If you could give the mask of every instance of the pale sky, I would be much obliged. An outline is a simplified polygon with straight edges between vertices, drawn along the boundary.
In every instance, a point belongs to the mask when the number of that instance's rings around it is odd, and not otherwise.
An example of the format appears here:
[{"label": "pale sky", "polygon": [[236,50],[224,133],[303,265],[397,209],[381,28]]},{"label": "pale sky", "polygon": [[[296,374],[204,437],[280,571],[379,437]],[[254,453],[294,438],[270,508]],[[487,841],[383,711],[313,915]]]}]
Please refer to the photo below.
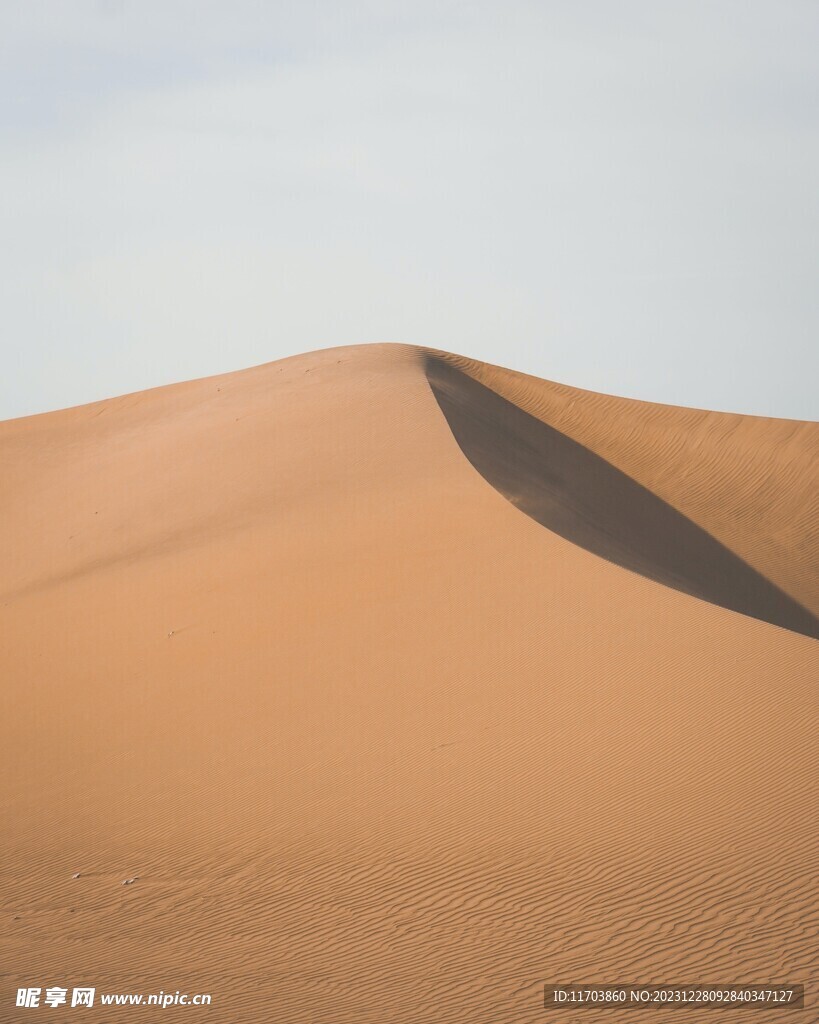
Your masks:
[{"label": "pale sky", "polygon": [[819,419],[819,4],[814,0],[364,0],[266,0],[0,0],[0,350],[0,418],[24,415],[243,367],[333,345],[394,341],[444,348],[584,388],[655,401],[766,415]]}]

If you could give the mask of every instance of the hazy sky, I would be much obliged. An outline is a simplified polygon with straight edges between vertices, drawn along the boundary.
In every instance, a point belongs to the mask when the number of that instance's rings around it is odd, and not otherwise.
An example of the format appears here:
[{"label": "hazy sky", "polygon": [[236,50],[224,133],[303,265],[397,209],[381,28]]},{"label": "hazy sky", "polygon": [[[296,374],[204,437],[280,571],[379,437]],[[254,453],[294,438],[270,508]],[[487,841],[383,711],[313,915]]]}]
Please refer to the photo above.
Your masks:
[{"label": "hazy sky", "polygon": [[771,415],[819,419],[819,3],[815,0],[524,0],[309,2],[305,0],[0,0],[0,318],[0,418],[28,414],[342,344],[397,341],[441,347],[586,388],[652,400]]}]

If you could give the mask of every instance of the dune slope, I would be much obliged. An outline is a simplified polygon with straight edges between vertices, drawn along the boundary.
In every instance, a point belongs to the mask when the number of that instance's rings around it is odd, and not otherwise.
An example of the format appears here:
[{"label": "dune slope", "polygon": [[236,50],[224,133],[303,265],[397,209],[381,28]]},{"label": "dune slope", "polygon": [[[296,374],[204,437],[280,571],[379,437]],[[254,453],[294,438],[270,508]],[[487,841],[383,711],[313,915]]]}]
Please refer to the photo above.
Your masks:
[{"label": "dune slope", "polygon": [[535,521],[570,541],[610,561],[689,594],[818,639],[819,620],[705,530],[603,458],[445,361],[430,355],[427,361],[427,378],[461,449],[482,476]]},{"label": "dune slope", "polygon": [[[0,425],[2,469],[0,631],[3,850],[0,874],[0,1021],[38,1016],[13,1006],[18,985],[95,985],[100,992],[212,992],[213,1009],[174,1011],[229,1022],[528,1022],[554,1019],[541,1005],[548,981],[804,982],[816,1006],[814,763],[816,755],[817,603],[817,426],[670,408],[592,395],[442,353],[386,345],[328,350],[247,370]],[[118,1010],[151,1021],[167,1010]],[[579,1010],[561,1023],[600,1015]]]}]

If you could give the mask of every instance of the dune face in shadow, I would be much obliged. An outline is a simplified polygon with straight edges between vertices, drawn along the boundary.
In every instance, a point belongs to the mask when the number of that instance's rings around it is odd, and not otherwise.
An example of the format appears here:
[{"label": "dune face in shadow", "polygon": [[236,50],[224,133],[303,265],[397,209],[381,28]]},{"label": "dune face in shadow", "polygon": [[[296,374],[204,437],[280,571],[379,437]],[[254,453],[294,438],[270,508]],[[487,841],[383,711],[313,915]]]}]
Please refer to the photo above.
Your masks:
[{"label": "dune face in shadow", "polygon": [[819,621],[809,612],[690,519],[597,454],[527,412],[442,359],[428,353],[425,373],[436,399],[463,454],[487,482],[532,519],[572,543],[615,564],[697,598],[815,639],[819,638]]}]

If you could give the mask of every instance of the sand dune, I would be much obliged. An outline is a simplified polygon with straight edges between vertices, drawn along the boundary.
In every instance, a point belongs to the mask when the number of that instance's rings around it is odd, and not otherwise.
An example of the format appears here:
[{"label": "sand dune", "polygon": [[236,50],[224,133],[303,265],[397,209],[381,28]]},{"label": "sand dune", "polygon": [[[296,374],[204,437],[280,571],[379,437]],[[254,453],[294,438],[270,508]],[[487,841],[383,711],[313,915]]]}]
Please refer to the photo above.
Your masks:
[{"label": "sand dune", "polygon": [[819,620],[700,526],[605,459],[442,359],[431,356],[427,362],[427,378],[461,449],[482,476],[535,521],[568,540],[608,560],[691,595],[819,639]]},{"label": "sand dune", "polygon": [[[443,353],[387,345],[327,350],[245,371],[0,424],[2,579],[0,583],[4,848],[0,876],[0,1020],[36,1019],[39,1012],[13,1007],[19,985],[91,985],[103,991],[213,993],[212,1010],[117,1010],[116,1019],[182,1016],[232,1022],[504,1022],[600,1020],[598,1012],[554,1013],[541,1007],[544,981],[805,982],[810,1015],[817,1005],[815,770],[819,592],[819,426],[652,405],[595,395]],[[780,1019],[764,1009],[730,1018]]]}]

